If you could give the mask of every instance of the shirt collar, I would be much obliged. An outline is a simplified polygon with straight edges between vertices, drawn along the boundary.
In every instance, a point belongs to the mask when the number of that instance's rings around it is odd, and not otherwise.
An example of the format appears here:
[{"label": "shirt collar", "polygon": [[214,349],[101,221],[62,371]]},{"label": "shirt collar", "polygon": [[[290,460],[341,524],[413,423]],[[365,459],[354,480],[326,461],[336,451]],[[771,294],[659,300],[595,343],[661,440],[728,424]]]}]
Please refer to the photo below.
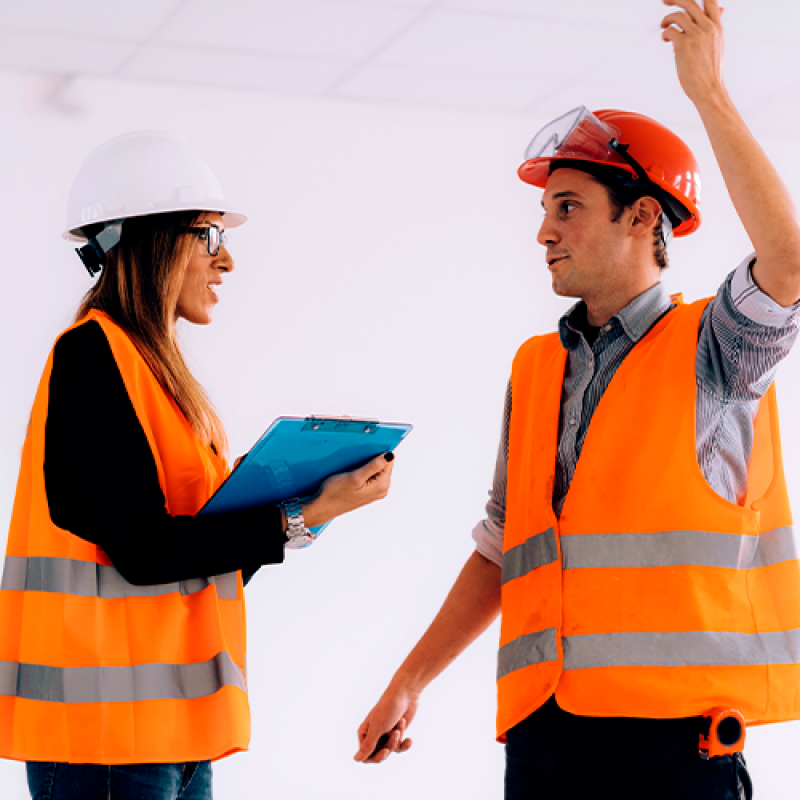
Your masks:
[{"label": "shirt collar", "polygon": [[[672,305],[671,299],[663,283],[659,282],[638,296],[611,318],[610,322],[616,318],[631,342],[636,343],[648,332],[653,325]],[[564,349],[569,349],[578,342],[579,334],[570,323],[585,315],[585,302],[579,301],[562,316],[559,322],[559,334]]]}]

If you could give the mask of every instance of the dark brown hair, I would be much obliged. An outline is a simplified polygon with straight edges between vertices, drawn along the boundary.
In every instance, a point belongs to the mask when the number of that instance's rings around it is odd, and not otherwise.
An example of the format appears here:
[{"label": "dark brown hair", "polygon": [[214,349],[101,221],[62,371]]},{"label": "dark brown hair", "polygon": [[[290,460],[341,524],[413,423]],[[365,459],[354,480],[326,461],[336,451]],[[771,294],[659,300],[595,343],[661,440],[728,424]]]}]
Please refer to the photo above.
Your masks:
[{"label": "dark brown hair", "polygon": [[[550,163],[550,175],[557,168],[570,168],[585,172],[606,188],[612,208],[611,222],[619,222],[624,211],[629,208],[641,197],[652,196],[645,186],[630,186],[630,173],[608,165],[591,162],[557,159]],[[663,220],[660,214],[653,230],[654,237],[653,248],[654,259],[661,270],[666,269],[669,265],[667,249],[662,237]]]}]

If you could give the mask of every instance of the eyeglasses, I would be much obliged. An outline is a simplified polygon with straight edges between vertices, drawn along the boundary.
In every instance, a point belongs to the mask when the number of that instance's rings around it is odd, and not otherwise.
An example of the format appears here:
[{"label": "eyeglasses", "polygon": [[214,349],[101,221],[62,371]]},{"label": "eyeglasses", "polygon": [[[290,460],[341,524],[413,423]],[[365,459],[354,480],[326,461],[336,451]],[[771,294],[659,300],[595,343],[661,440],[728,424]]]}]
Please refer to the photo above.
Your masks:
[{"label": "eyeglasses", "polygon": [[226,244],[227,238],[226,230],[221,230],[218,226],[213,224],[206,226],[199,226],[189,227],[185,229],[188,233],[195,234],[199,240],[205,242],[208,255],[213,257],[218,255],[222,245]]}]

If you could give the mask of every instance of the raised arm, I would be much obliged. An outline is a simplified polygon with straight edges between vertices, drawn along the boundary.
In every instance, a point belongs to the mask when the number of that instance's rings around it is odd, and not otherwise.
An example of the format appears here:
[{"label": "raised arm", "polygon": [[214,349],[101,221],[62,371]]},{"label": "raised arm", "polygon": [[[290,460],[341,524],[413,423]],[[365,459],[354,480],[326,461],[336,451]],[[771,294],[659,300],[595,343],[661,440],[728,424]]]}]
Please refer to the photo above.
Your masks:
[{"label": "raised arm", "polygon": [[705,0],[702,7],[694,0],[663,0],[664,4],[680,8],[664,18],[662,39],[673,44],[678,76],[683,90],[696,107],[704,125],[735,209],[756,251],[757,261],[753,269],[753,276],[760,288],[782,306],[791,306],[800,299],[800,228],[792,198],[774,167],[747,127],[725,88],[722,75],[723,45],[722,10],[716,0]]}]

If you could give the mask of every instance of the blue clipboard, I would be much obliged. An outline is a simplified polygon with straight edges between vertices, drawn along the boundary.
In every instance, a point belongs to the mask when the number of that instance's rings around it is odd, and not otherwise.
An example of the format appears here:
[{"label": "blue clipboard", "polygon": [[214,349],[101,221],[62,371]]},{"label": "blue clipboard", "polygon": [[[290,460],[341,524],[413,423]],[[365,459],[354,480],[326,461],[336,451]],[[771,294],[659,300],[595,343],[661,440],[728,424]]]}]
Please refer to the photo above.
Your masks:
[{"label": "blue clipboard", "polygon": [[[270,426],[199,512],[203,514],[230,512],[267,504],[274,504],[295,498],[303,499],[314,495],[326,478],[338,473],[355,469],[381,454],[393,450],[413,428],[410,424],[392,423],[344,418],[307,417],[279,417]],[[319,534],[327,524],[313,528]]]}]

